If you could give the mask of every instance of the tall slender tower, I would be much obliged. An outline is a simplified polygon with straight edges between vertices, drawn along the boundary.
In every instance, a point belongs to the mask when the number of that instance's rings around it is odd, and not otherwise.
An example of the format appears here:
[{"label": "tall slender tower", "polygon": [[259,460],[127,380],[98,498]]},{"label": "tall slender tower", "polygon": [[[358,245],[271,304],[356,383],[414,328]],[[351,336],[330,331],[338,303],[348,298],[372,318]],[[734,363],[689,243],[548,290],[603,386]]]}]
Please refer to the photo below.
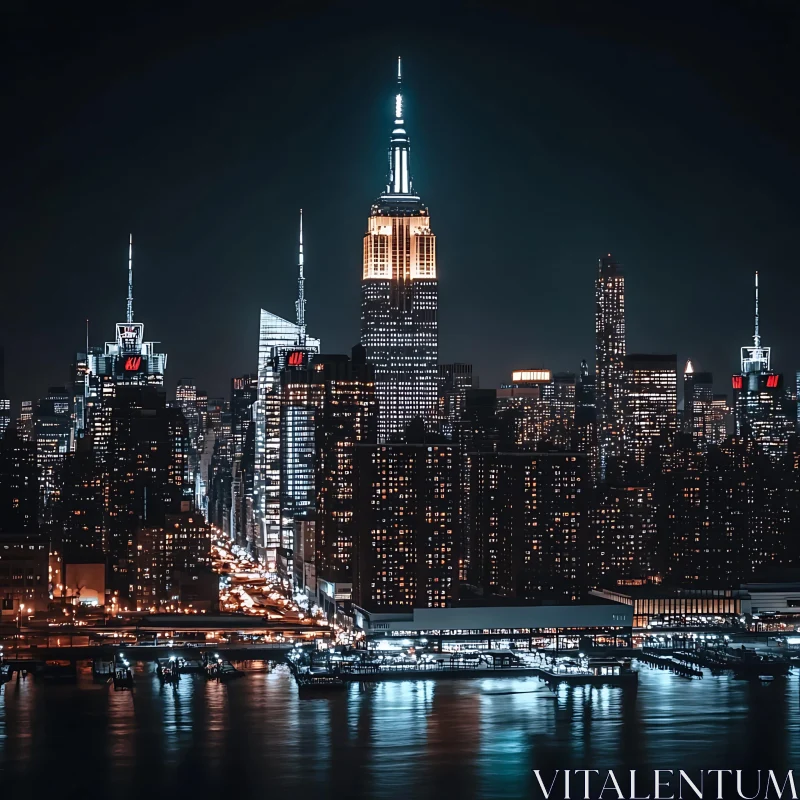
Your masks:
[{"label": "tall slender tower", "polygon": [[755,275],[755,307],[753,345],[741,347],[741,373],[732,377],[735,416],[735,434],[755,443],[772,460],[779,461],[787,455],[790,437],[793,431],[794,423],[782,374],[774,372],[771,367],[771,348],[762,346],[760,332],[758,271]]},{"label": "tall slender tower", "polygon": [[428,209],[413,190],[410,167],[410,142],[405,126],[401,63],[398,59],[394,123],[390,138],[388,183],[385,190],[372,206],[364,239],[362,295],[362,342],[369,362],[374,363],[378,409],[378,437],[382,441],[402,432],[412,419],[421,418],[429,425],[433,419],[437,403],[438,339],[438,287],[436,266],[435,237],[431,231]]},{"label": "tall slender tower", "polygon": [[623,452],[623,389],[624,359],[626,354],[624,286],[624,275],[621,267],[609,254],[599,260],[596,284],[596,403],[599,457],[598,461],[599,479],[604,482],[609,476],[609,469],[618,464]]}]

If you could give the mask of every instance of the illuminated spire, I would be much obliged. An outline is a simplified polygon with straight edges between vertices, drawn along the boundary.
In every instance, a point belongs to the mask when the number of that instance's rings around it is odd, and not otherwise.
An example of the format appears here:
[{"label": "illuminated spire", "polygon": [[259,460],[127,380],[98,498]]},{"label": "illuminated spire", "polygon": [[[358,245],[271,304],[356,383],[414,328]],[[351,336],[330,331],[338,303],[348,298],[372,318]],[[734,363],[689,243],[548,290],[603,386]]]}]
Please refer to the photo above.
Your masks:
[{"label": "illuminated spire", "polygon": [[299,334],[300,344],[304,346],[306,337],[305,326],[305,307],[304,284],[304,263],[303,240],[303,220],[302,209],[300,209],[299,257],[298,298],[296,302],[296,307],[297,325],[300,330]]},{"label": "illuminated spire", "polygon": [[389,157],[389,180],[385,194],[390,195],[408,195],[413,196],[410,173],[410,143],[405,127],[402,86],[402,60],[398,56],[397,65],[397,85],[395,99],[395,114],[394,123],[390,140]]},{"label": "illuminated spire", "polygon": [[691,360],[687,360],[684,372],[684,374],[693,374],[694,372],[693,364],[692,364]]},{"label": "illuminated spire", "polygon": [[754,345],[756,349],[761,347],[760,341],[759,322],[759,295],[758,274],[758,270],[755,273],[755,316],[754,339]]},{"label": "illuminated spire", "polygon": [[128,285],[127,308],[127,315],[126,319],[128,323],[133,323],[133,282],[132,259],[132,234],[129,235],[129,249],[128,272]]}]

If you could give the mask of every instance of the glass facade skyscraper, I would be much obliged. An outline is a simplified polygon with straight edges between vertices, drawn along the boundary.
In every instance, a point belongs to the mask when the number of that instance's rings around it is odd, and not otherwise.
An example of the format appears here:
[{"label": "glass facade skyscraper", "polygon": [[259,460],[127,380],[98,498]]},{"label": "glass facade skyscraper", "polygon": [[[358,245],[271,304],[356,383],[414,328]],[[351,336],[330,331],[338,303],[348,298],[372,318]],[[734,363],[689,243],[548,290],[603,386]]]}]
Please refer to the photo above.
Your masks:
[{"label": "glass facade skyscraper", "polygon": [[411,419],[422,418],[429,426],[434,420],[437,404],[438,349],[438,288],[436,262],[435,237],[431,230],[429,212],[413,189],[410,167],[410,143],[405,125],[400,63],[398,59],[397,89],[395,99],[395,117],[390,141],[388,182],[385,190],[372,206],[363,248],[362,313],[362,344],[365,348],[368,361],[374,364],[378,405],[378,437],[383,441],[403,432]]},{"label": "glass facade skyscraper", "polygon": [[258,361],[257,396],[253,409],[254,433],[254,491],[253,503],[254,523],[252,529],[257,540],[247,543],[270,566],[275,566],[278,547],[291,549],[293,545],[293,531],[281,535],[281,506],[280,495],[281,473],[280,427],[281,421],[281,372],[287,366],[296,366],[297,359],[304,364],[309,354],[320,353],[320,340],[306,335],[305,316],[303,234],[301,210],[300,223],[298,297],[296,303],[297,323],[291,322],[263,309],[261,310]]}]

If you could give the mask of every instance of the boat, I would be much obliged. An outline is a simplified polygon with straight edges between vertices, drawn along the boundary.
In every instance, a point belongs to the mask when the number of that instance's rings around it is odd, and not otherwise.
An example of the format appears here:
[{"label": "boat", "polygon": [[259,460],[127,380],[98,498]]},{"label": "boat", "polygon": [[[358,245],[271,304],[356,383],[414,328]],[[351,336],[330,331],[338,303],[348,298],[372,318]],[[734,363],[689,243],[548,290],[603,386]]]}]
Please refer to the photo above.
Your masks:
[{"label": "boat", "polygon": [[180,672],[175,656],[168,658],[163,658],[157,659],[156,666],[156,671],[159,678],[164,682],[172,683],[180,681]]},{"label": "boat", "polygon": [[236,678],[242,677],[245,673],[236,668],[228,661],[222,661],[218,663],[216,671],[216,676],[218,680],[225,681]]},{"label": "boat", "polygon": [[345,689],[347,684],[337,670],[333,672],[308,672],[298,673],[295,675],[297,683],[299,689],[304,691],[313,690]]},{"label": "boat", "polygon": [[762,683],[768,683],[773,681],[774,680],[774,676],[770,675],[759,675],[758,677],[761,682],[762,680]]},{"label": "boat", "polygon": [[205,668],[203,662],[199,659],[192,659],[178,658],[178,669],[181,674],[193,673],[202,673]]}]

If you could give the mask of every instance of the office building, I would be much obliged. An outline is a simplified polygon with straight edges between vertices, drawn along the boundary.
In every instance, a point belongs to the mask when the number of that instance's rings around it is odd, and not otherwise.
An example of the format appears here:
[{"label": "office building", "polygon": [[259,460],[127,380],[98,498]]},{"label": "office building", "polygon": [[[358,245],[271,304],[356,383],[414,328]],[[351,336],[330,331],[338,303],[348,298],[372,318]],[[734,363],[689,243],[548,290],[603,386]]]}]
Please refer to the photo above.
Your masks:
[{"label": "office building", "polygon": [[298,351],[300,358],[288,356],[286,365],[281,372],[280,431],[280,460],[281,548],[288,564],[294,543],[295,519],[313,514],[316,504],[315,471],[315,430],[317,413],[322,401],[322,385],[315,379],[315,369],[308,364],[308,354]]},{"label": "office building", "polygon": [[240,377],[233,378],[231,382],[231,396],[230,407],[231,419],[232,459],[242,459],[247,431],[252,423],[253,407],[257,397],[258,383],[258,374],[247,374]]},{"label": "office building", "polygon": [[49,543],[46,537],[33,533],[14,532],[10,533],[0,532],[0,619],[10,624],[20,619],[26,623],[37,613],[47,611],[49,602]]},{"label": "office building", "polygon": [[628,354],[624,360],[624,388],[623,407],[626,459],[633,470],[646,468],[652,459],[653,468],[659,470],[664,466],[667,451],[674,443],[677,426],[677,357],[673,355],[647,354]]},{"label": "office building", "polygon": [[91,447],[90,440],[84,438],[79,440],[75,451],[66,455],[62,466],[60,496],[55,511],[54,545],[66,562],[81,563],[86,559],[104,555],[106,547],[105,526],[105,501],[103,465],[98,453]]},{"label": "office building", "polygon": [[621,266],[609,255],[599,260],[596,284],[596,372],[595,399],[597,412],[598,460],[599,479],[605,481],[618,471],[624,448],[623,411],[622,405],[624,360],[626,352],[625,317],[625,279]]},{"label": "office building", "polygon": [[464,414],[466,391],[478,388],[479,382],[477,376],[473,376],[473,369],[471,364],[457,363],[439,364],[438,383],[438,415],[442,434],[448,438],[453,439],[458,423]]},{"label": "office building", "polygon": [[110,434],[108,450],[108,468],[105,485],[107,514],[106,548],[111,562],[110,588],[122,597],[133,598],[135,583],[132,562],[135,533],[142,527],[163,527],[165,515],[179,502],[191,493],[187,474],[188,430],[180,410],[167,406],[165,394],[150,386],[119,386],[110,402]]},{"label": "office building", "polygon": [[4,348],[0,346],[0,441],[2,441],[6,431],[11,423],[11,407],[10,400],[6,394],[5,379],[5,357]]},{"label": "office building", "polygon": [[708,445],[715,443],[714,419],[715,413],[714,406],[713,375],[708,372],[696,372],[691,361],[687,360],[684,372],[683,391],[684,399],[683,432],[691,436],[694,446],[701,451],[707,449]]},{"label": "office building", "polygon": [[781,461],[788,455],[789,439],[795,428],[795,415],[792,411],[788,392],[781,374],[771,370],[771,348],[762,346],[759,327],[758,282],[758,272],[755,277],[755,323],[753,346],[741,347],[741,373],[732,377],[735,430],[736,435],[755,445],[774,462]]},{"label": "office building", "polygon": [[438,290],[435,239],[431,229],[429,211],[413,189],[410,160],[410,142],[407,132],[399,59],[394,122],[390,141],[388,182],[385,190],[372,206],[363,245],[362,315],[361,342],[366,350],[367,360],[375,366],[379,440],[383,441],[402,434],[410,421],[419,417],[428,425],[434,424],[437,405],[438,343]]},{"label": "office building", "polygon": [[576,385],[575,408],[575,448],[577,452],[585,453],[589,459],[590,474],[593,481],[597,477],[599,460],[597,436],[597,413],[595,397],[596,389],[596,375],[590,372],[586,360],[582,360],[578,381]]},{"label": "office building", "polygon": [[22,532],[35,532],[39,525],[39,474],[36,449],[33,443],[22,438],[12,427],[0,443],[0,533],[18,534]]},{"label": "office building", "polygon": [[291,547],[291,541],[282,540],[280,508],[280,420],[281,394],[280,375],[292,353],[294,361],[306,359],[309,354],[320,352],[320,341],[306,334],[305,311],[303,238],[302,215],[301,211],[300,230],[298,297],[296,304],[297,321],[293,323],[265,310],[261,309],[259,341],[257,398],[254,407],[254,472],[253,502],[254,518],[248,545],[271,569],[275,567],[278,547]]},{"label": "office building", "polygon": [[65,387],[51,387],[46,396],[40,399],[34,415],[34,433],[40,481],[40,511],[45,514],[49,505],[57,500],[60,489],[60,469],[66,456],[72,449],[71,394]]},{"label": "office building", "polygon": [[116,333],[114,342],[106,342],[103,350],[87,346],[86,356],[88,373],[85,377],[87,427],[95,448],[103,457],[107,453],[110,434],[110,403],[119,386],[163,386],[168,355],[157,351],[157,342],[144,341],[144,324],[134,321],[133,290],[132,235],[129,240],[128,263],[128,287],[125,322],[116,323]]},{"label": "office building", "polygon": [[17,433],[20,439],[27,442],[33,443],[35,438],[34,429],[34,409],[35,403],[31,400],[22,400],[20,406],[20,412],[17,421]]}]

